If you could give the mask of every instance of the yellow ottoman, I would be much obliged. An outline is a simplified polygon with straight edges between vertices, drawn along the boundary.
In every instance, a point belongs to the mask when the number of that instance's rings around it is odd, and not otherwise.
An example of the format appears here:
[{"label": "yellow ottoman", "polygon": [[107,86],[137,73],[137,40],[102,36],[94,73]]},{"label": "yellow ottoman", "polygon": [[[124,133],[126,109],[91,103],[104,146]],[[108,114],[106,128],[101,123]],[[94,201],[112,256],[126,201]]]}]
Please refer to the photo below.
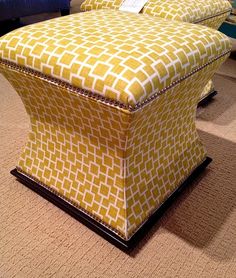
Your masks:
[{"label": "yellow ottoman", "polygon": [[[230,13],[232,6],[228,0],[199,0],[195,1],[185,0],[148,0],[141,12],[141,13],[160,17],[171,20],[174,20],[199,24],[213,28],[218,29],[223,22]],[[85,0],[80,7],[81,11],[88,11],[94,9],[104,9],[106,8],[119,9],[120,5],[122,4],[123,0]],[[209,99],[216,95],[213,84],[212,80],[210,80],[203,90],[200,96],[199,104],[203,104]]]},{"label": "yellow ottoman", "polygon": [[198,136],[195,125],[195,115],[197,103],[203,87],[230,53],[230,42],[226,36],[212,29],[197,25],[171,21],[146,15],[138,15],[112,10],[98,10],[55,19],[18,29],[0,38],[0,71],[9,81],[20,96],[30,118],[31,126],[28,139],[13,174],[23,182],[75,216],[122,248],[129,248],[145,223],[197,168],[206,161],[206,152]]}]

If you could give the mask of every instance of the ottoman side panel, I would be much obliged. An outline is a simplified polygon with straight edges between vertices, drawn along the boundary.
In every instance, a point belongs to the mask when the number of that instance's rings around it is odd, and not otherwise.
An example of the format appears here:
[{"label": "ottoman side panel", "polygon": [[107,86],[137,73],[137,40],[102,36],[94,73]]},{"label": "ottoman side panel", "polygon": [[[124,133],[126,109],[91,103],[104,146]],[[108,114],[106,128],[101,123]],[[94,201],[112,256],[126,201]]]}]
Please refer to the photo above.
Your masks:
[{"label": "ottoman side panel", "polygon": [[127,146],[127,172],[126,185],[127,229],[127,237],[131,237],[148,217],[166,200],[191,173],[206,157],[206,152],[199,138],[195,124],[195,117],[198,100],[203,87],[212,76],[216,69],[226,59],[223,57],[180,83],[160,96],[154,101],[136,112],[133,116]]},{"label": "ottoman side panel", "polygon": [[142,12],[154,16],[159,16],[167,19],[188,22],[192,23],[196,23],[203,20],[215,17],[217,17],[222,14],[226,17],[230,11],[231,7],[229,1],[221,0],[201,0],[195,1],[183,0],[179,1],[173,0],[149,0],[144,7]]},{"label": "ottoman side panel", "polygon": [[17,170],[47,187],[56,194],[68,201],[123,237],[125,228],[124,181],[124,155],[126,136],[130,115],[121,111],[98,102],[90,98],[82,97],[66,89],[29,75],[13,70],[9,70],[5,67],[0,70],[17,91],[29,115],[31,124],[28,140],[18,162]]},{"label": "ottoman side panel", "polygon": [[228,11],[228,12],[220,14],[220,15],[213,16],[206,19],[200,20],[193,23],[198,24],[205,26],[215,29],[218,29],[225,20],[230,13],[230,11]]}]

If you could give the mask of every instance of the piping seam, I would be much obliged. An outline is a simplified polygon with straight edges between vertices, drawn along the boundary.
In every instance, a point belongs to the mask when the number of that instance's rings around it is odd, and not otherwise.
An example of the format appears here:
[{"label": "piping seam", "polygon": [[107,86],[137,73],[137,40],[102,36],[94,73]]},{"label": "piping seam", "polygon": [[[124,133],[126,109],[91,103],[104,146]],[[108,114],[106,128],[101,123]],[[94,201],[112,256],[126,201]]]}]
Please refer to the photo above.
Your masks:
[{"label": "piping seam", "polygon": [[172,83],[164,88],[155,92],[143,101],[141,102],[137,102],[135,106],[128,104],[121,103],[120,101],[114,100],[103,96],[97,93],[92,92],[87,90],[76,87],[72,85],[67,82],[61,80],[44,74],[35,70],[26,68],[26,67],[18,65],[10,61],[7,61],[0,58],[0,64],[4,65],[12,69],[38,78],[58,86],[71,92],[75,93],[79,95],[93,99],[106,105],[118,108],[123,109],[129,112],[134,112],[142,108],[170,89],[172,88],[186,79],[204,68],[231,52],[231,50],[227,50],[221,54],[207,62],[207,63],[193,70]]}]

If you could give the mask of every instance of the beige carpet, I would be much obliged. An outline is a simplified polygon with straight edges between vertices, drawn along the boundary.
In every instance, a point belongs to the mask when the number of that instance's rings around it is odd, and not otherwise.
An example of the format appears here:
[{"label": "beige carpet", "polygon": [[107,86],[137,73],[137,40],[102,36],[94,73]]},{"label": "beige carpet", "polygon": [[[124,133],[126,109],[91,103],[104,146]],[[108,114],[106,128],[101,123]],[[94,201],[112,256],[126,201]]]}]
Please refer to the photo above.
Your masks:
[{"label": "beige carpet", "polygon": [[207,148],[209,154],[214,160],[208,168],[178,199],[157,223],[135,250],[129,255],[125,254],[47,201],[16,181],[8,172],[14,168],[21,149],[25,141],[29,122],[21,101],[9,84],[0,76],[0,278],[17,277],[95,277],[153,277],[158,278],[196,277],[232,278],[236,277],[236,80],[223,74],[236,70],[236,60],[230,58],[214,79],[215,85],[219,92],[214,101],[207,106],[198,110],[197,124],[199,133]]}]

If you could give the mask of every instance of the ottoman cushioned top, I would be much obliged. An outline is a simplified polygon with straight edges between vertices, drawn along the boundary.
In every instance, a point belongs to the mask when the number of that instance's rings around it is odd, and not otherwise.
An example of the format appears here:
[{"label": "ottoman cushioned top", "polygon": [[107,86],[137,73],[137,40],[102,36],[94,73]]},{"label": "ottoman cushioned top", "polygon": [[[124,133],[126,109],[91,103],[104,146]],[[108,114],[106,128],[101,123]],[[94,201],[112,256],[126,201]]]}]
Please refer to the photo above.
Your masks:
[{"label": "ottoman cushioned top", "polygon": [[[143,9],[141,13],[155,16],[159,16],[173,20],[185,21],[186,22],[196,23],[215,16],[219,16],[220,14],[229,12],[232,8],[228,0],[199,0],[195,1],[183,0],[148,0]],[[120,5],[122,4],[123,0],[85,0],[81,6],[81,11],[88,11],[94,9],[108,8],[119,9]]]},{"label": "ottoman cushioned top", "polygon": [[212,29],[187,23],[175,22],[156,17],[154,21],[150,16],[133,14],[112,10],[99,10],[55,19],[21,28],[3,36],[0,40],[0,59],[34,70],[45,76],[52,77],[63,81],[72,86],[92,92],[96,96],[104,97],[129,107],[133,107],[143,102],[156,93],[180,81],[190,74],[200,69],[226,53],[230,48],[230,43],[226,36]]}]

